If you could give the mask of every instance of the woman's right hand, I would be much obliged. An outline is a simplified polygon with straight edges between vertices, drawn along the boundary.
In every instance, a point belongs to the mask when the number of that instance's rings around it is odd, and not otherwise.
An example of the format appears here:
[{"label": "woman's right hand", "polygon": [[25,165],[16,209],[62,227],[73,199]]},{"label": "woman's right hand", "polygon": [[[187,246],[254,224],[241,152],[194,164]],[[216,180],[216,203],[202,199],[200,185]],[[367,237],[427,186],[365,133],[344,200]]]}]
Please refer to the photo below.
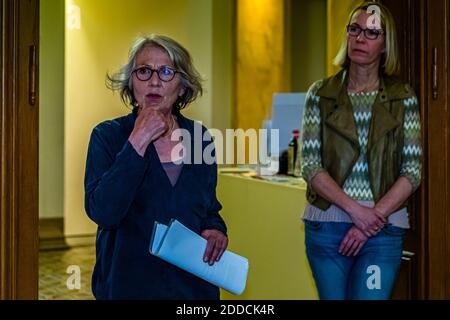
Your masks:
[{"label": "woman's right hand", "polygon": [[313,189],[328,201],[334,204],[348,213],[353,223],[368,237],[373,236],[383,227],[386,220],[384,216],[376,209],[363,206],[343,192],[342,188],[338,185],[330,175],[326,171],[317,173],[315,177],[310,182]]},{"label": "woman's right hand", "polygon": [[128,140],[132,145],[136,151],[139,155],[144,156],[146,150],[148,146],[151,142],[156,140],[168,130],[168,124],[166,119],[162,113],[150,107],[146,107],[145,106],[140,110],[135,122],[133,130]]},{"label": "woman's right hand", "polygon": [[373,208],[366,207],[358,204],[355,210],[352,210],[349,214],[352,220],[356,227],[360,229],[365,235],[369,237],[374,236],[383,228],[386,221],[386,218],[380,213]]}]

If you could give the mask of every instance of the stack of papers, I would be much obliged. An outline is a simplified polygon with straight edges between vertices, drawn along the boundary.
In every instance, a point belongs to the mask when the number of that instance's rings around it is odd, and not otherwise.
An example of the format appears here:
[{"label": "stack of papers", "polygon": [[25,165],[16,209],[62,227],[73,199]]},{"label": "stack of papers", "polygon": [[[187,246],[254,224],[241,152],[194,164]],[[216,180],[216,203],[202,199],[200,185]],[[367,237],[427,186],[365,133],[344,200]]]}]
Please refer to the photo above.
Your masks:
[{"label": "stack of papers", "polygon": [[246,283],[249,265],[248,259],[227,250],[223,254],[220,260],[215,262],[212,266],[202,260],[208,241],[173,218],[167,226],[156,221],[155,223],[149,249],[150,253],[176,266],[201,278],[234,294],[239,295],[245,290]]}]

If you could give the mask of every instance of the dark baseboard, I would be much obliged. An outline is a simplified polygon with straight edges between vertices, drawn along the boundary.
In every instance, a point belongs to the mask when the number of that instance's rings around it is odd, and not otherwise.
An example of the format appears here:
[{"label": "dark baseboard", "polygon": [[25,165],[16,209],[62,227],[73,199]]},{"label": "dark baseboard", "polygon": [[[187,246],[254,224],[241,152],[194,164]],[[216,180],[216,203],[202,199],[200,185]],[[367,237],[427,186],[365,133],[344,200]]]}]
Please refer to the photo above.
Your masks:
[{"label": "dark baseboard", "polygon": [[42,239],[48,239],[63,238],[64,236],[64,220],[61,216],[61,218],[40,218],[39,221],[39,238]]},{"label": "dark baseboard", "polygon": [[61,250],[68,249],[69,247],[66,242],[64,236],[64,222],[63,218],[44,218],[39,220],[39,250]]},{"label": "dark baseboard", "polygon": [[95,245],[96,234],[85,234],[66,236],[64,234],[64,222],[63,218],[46,218],[39,220],[39,247],[41,251],[50,250],[62,250],[69,249],[74,247],[91,246]]}]

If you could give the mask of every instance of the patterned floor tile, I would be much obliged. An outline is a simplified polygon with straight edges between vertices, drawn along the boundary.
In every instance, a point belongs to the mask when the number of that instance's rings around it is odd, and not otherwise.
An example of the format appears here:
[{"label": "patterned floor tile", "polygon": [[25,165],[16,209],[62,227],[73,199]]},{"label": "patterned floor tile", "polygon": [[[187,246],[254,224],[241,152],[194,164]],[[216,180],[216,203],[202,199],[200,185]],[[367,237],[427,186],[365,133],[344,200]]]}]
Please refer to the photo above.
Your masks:
[{"label": "patterned floor tile", "polygon": [[90,300],[94,299],[91,290],[91,277],[93,268],[95,261],[95,246],[89,246],[83,247],[70,248],[66,250],[50,250],[40,251],[39,258],[39,300]]}]

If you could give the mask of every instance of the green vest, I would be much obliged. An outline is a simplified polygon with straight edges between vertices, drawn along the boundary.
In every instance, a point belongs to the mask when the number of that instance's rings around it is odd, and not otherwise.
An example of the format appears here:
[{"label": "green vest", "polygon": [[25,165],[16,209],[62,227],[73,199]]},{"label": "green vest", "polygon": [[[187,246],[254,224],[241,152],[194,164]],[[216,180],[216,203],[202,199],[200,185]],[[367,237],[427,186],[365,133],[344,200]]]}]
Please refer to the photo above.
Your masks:
[{"label": "green vest", "polygon": [[[402,150],[404,141],[403,130],[403,123],[405,107],[403,100],[416,96],[410,86],[392,77],[381,75],[380,80],[379,92],[372,108],[372,115],[368,138],[368,146],[367,151],[370,186],[376,203],[390,189],[399,177],[402,160]],[[321,133],[322,148],[321,153],[323,167],[341,188],[349,175],[360,154],[359,140],[351,103],[347,93],[347,71],[343,70],[337,74],[324,80],[316,95],[320,97]],[[323,210],[327,209],[332,204],[316,193],[308,184],[307,193],[307,199],[309,203]]]}]

